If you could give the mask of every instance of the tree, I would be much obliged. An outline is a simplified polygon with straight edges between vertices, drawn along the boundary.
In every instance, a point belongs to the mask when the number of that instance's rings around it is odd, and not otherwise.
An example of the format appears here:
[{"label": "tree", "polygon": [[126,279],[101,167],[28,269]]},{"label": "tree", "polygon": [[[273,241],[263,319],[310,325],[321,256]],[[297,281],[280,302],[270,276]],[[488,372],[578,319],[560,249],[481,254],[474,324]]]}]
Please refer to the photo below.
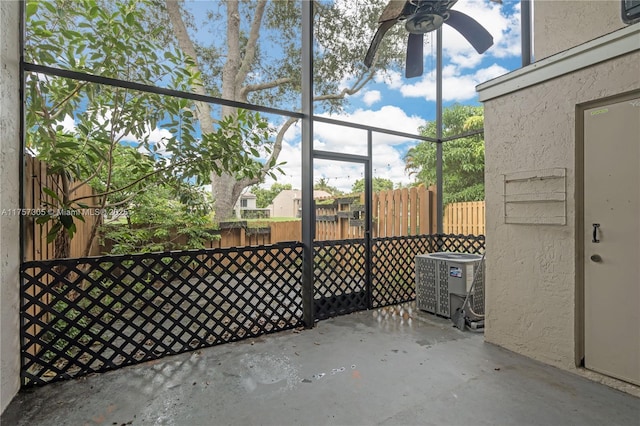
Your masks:
[{"label": "tree", "polygon": [[272,203],[274,198],[281,192],[284,190],[292,190],[292,184],[281,184],[277,182],[271,185],[270,189],[262,188],[256,185],[251,188],[251,193],[256,195],[256,204],[257,208],[266,208]]},{"label": "tree", "polygon": [[[139,253],[204,248],[206,242],[217,237],[209,232],[214,228],[211,216],[206,208],[206,198],[208,194],[202,193],[198,206],[189,205],[175,199],[174,188],[158,181],[148,186],[146,191],[137,193],[131,205],[127,210],[126,223],[122,223],[123,218],[116,218],[117,222],[104,224],[101,228],[101,236],[103,241],[110,240],[111,244],[110,254],[118,254]],[[195,198],[192,193],[191,200]]]},{"label": "tree", "polygon": [[331,194],[332,195],[340,195],[344,192],[335,187],[329,185],[328,180],[324,177],[319,179],[317,183],[314,186],[314,190],[319,190],[327,192]]},{"label": "tree", "polygon": [[[30,73],[27,78],[27,142],[32,151],[51,165],[49,172],[58,179],[58,187],[49,189],[50,205],[66,210],[85,208],[87,199],[73,199],[73,187],[106,176],[99,193],[100,207],[126,204],[129,200],[122,194],[144,190],[146,180],[154,176],[175,182],[177,187],[184,187],[183,182],[212,183],[217,218],[225,219],[243,189],[279,172],[278,158],[285,132],[295,123],[296,119],[284,120],[274,129],[257,113],[118,88],[105,87],[80,81]],[[146,84],[217,96],[233,100],[268,105],[276,99],[283,100],[292,111],[300,108],[300,1],[266,2],[212,2],[213,9],[206,21],[224,23],[226,35],[205,45],[197,38],[197,23],[180,2],[149,0],[80,0],[27,1],[27,18],[25,59],[29,62]],[[373,78],[375,69],[367,70],[360,64],[385,1],[338,0],[313,2],[316,21],[314,75],[317,111],[339,110],[348,96],[354,94]],[[111,169],[118,145],[128,141],[138,145],[154,163],[145,170],[134,159],[128,169],[131,180],[119,187]],[[39,222],[54,221],[49,238],[56,239],[56,257],[66,257],[79,215],[40,217]],[[375,62],[383,70],[398,67],[405,56],[392,35],[405,39],[404,32],[397,25],[383,43]],[[171,132],[160,144],[153,143],[150,134],[159,127]],[[60,124],[69,117],[76,127],[70,131]],[[274,45],[281,54],[266,60]]]},{"label": "tree", "polygon": [[[444,142],[443,147],[443,203],[484,200],[484,140],[481,134]],[[443,110],[443,137],[448,137],[483,128],[483,108],[479,106],[468,106],[456,104]],[[416,175],[416,180],[429,186],[436,184],[436,144],[429,142],[422,142],[408,150],[405,156],[406,168],[409,172]],[[434,120],[419,129],[421,135],[436,138],[436,124]]]},{"label": "tree", "polygon": [[[299,0],[242,2],[235,1],[213,2],[213,8],[207,17],[208,22],[218,22],[226,28],[224,40],[205,45],[198,39],[193,17],[180,1],[166,0],[165,5],[176,42],[180,49],[193,60],[195,69],[203,75],[204,86],[195,88],[197,93],[220,95],[223,99],[269,105],[276,100],[290,103],[292,109],[299,109],[301,76],[300,61],[300,43],[301,13]],[[365,2],[354,0],[314,1],[314,13],[316,18],[314,70],[315,100],[319,109],[339,110],[347,97],[361,90],[373,77],[376,69],[367,70],[361,64],[385,1]],[[278,126],[274,140],[264,141],[272,147],[258,174],[252,177],[226,173],[212,177],[212,188],[217,216],[222,219],[230,216],[235,202],[244,188],[262,182],[265,175],[272,172],[281,150],[284,134],[298,120],[290,117]],[[400,38],[405,39],[404,31],[396,25],[383,42],[375,63],[381,68],[392,68],[403,61],[404,49],[397,48]],[[205,103],[198,103],[194,113],[199,120],[203,134],[210,132],[216,121],[213,117],[214,107]],[[234,117],[237,110],[224,105],[220,110],[220,117]],[[277,50],[282,54],[271,57],[263,53],[268,49],[271,54]]]},{"label": "tree", "polygon": [[[28,149],[48,164],[48,174],[56,177],[57,187],[44,189],[52,212],[37,219],[38,223],[54,222],[46,239],[55,242],[55,257],[68,257],[70,240],[76,231],[76,221],[84,219],[77,212],[86,208],[125,207],[155,179],[183,193],[186,183],[204,184],[209,181],[212,174],[233,173],[240,176],[254,177],[260,169],[254,160],[258,149],[271,150],[261,146],[268,133],[268,125],[257,115],[243,111],[222,120],[198,138],[194,111],[190,102],[183,99],[102,86],[81,81],[31,73],[26,78],[26,141]],[[72,2],[59,0],[54,2],[29,1],[26,6],[27,16],[25,59],[29,62],[148,84],[163,80],[173,87],[185,90],[201,84],[190,60],[178,50],[165,50],[161,44],[162,27],[151,28],[146,24],[147,12],[157,4],[153,1],[121,0],[101,3],[91,0]],[[82,184],[91,184],[97,191],[98,205],[88,206],[88,197],[74,198],[74,190]],[[170,133],[160,143],[151,143],[151,132],[159,126]],[[85,253],[89,251],[99,225],[97,221],[91,230]],[[62,123],[67,117],[73,120],[73,129],[65,129]],[[124,143],[134,144],[136,150],[121,150]]]},{"label": "tree", "polygon": [[[384,178],[379,178],[375,177],[372,181],[373,192],[378,192],[386,190],[391,190],[395,187],[391,180]],[[364,193],[364,179],[358,179],[353,184],[351,192],[354,193]]]}]

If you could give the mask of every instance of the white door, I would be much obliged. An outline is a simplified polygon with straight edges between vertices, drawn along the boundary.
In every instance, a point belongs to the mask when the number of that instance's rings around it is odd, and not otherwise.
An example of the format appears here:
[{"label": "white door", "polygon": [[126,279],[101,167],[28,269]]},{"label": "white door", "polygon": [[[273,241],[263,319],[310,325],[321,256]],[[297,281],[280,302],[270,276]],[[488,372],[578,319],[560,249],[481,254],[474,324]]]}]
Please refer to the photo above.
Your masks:
[{"label": "white door", "polygon": [[640,163],[640,98],[584,110],[584,223],[585,339],[585,367],[616,378],[640,385]]}]

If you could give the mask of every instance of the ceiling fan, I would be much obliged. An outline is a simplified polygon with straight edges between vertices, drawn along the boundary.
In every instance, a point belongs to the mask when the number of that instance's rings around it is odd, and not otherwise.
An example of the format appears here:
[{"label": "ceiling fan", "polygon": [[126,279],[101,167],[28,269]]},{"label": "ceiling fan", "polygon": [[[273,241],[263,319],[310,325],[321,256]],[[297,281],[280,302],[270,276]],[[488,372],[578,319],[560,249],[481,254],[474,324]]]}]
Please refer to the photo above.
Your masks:
[{"label": "ceiling fan", "polygon": [[471,17],[463,13],[450,9],[458,0],[390,0],[378,20],[379,25],[365,57],[364,64],[370,69],[379,45],[387,31],[398,21],[405,21],[405,29],[409,32],[406,56],[406,67],[405,74],[407,78],[420,76],[423,72],[423,34],[439,29],[445,23],[451,26],[465,37],[478,53],[484,53],[493,43],[493,38],[489,32]]}]

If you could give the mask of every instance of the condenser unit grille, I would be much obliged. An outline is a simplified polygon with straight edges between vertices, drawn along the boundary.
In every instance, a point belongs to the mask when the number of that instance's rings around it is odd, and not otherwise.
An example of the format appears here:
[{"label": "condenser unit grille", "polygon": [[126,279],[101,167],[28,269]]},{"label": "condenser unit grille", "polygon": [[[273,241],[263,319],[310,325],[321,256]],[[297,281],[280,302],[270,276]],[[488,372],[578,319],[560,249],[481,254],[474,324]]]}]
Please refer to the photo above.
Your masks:
[{"label": "condenser unit grille", "polygon": [[449,293],[449,282],[448,278],[449,272],[447,262],[437,261],[438,277],[438,307],[437,314],[448,317],[450,316],[449,311],[449,307],[450,303],[448,295]]},{"label": "condenser unit grille", "polygon": [[474,275],[476,272],[477,268],[480,268],[477,279],[478,281],[474,289],[471,306],[474,312],[480,315],[484,315],[484,291],[485,273],[484,268],[480,267],[480,263],[474,264]]},{"label": "condenser unit grille", "polygon": [[[416,293],[417,304],[418,308],[435,314],[436,310],[437,298],[435,285],[431,286],[417,286]],[[436,271],[436,262],[431,260],[416,261],[416,278],[417,282],[434,282],[435,284],[437,274]]]}]

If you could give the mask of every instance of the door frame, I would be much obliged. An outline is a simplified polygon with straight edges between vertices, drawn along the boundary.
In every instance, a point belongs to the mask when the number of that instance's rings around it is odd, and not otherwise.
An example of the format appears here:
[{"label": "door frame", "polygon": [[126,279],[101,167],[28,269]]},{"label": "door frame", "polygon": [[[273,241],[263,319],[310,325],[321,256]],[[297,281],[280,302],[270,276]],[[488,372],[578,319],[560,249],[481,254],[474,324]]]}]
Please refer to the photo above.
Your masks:
[{"label": "door frame", "polygon": [[575,155],[575,213],[576,253],[575,266],[576,279],[575,290],[575,318],[574,322],[575,346],[575,366],[584,368],[585,348],[585,272],[585,250],[584,217],[585,213],[584,196],[584,174],[585,170],[584,157],[584,143],[585,139],[584,128],[584,111],[588,109],[606,106],[640,97],[640,90],[633,90],[583,103],[576,104]]}]

